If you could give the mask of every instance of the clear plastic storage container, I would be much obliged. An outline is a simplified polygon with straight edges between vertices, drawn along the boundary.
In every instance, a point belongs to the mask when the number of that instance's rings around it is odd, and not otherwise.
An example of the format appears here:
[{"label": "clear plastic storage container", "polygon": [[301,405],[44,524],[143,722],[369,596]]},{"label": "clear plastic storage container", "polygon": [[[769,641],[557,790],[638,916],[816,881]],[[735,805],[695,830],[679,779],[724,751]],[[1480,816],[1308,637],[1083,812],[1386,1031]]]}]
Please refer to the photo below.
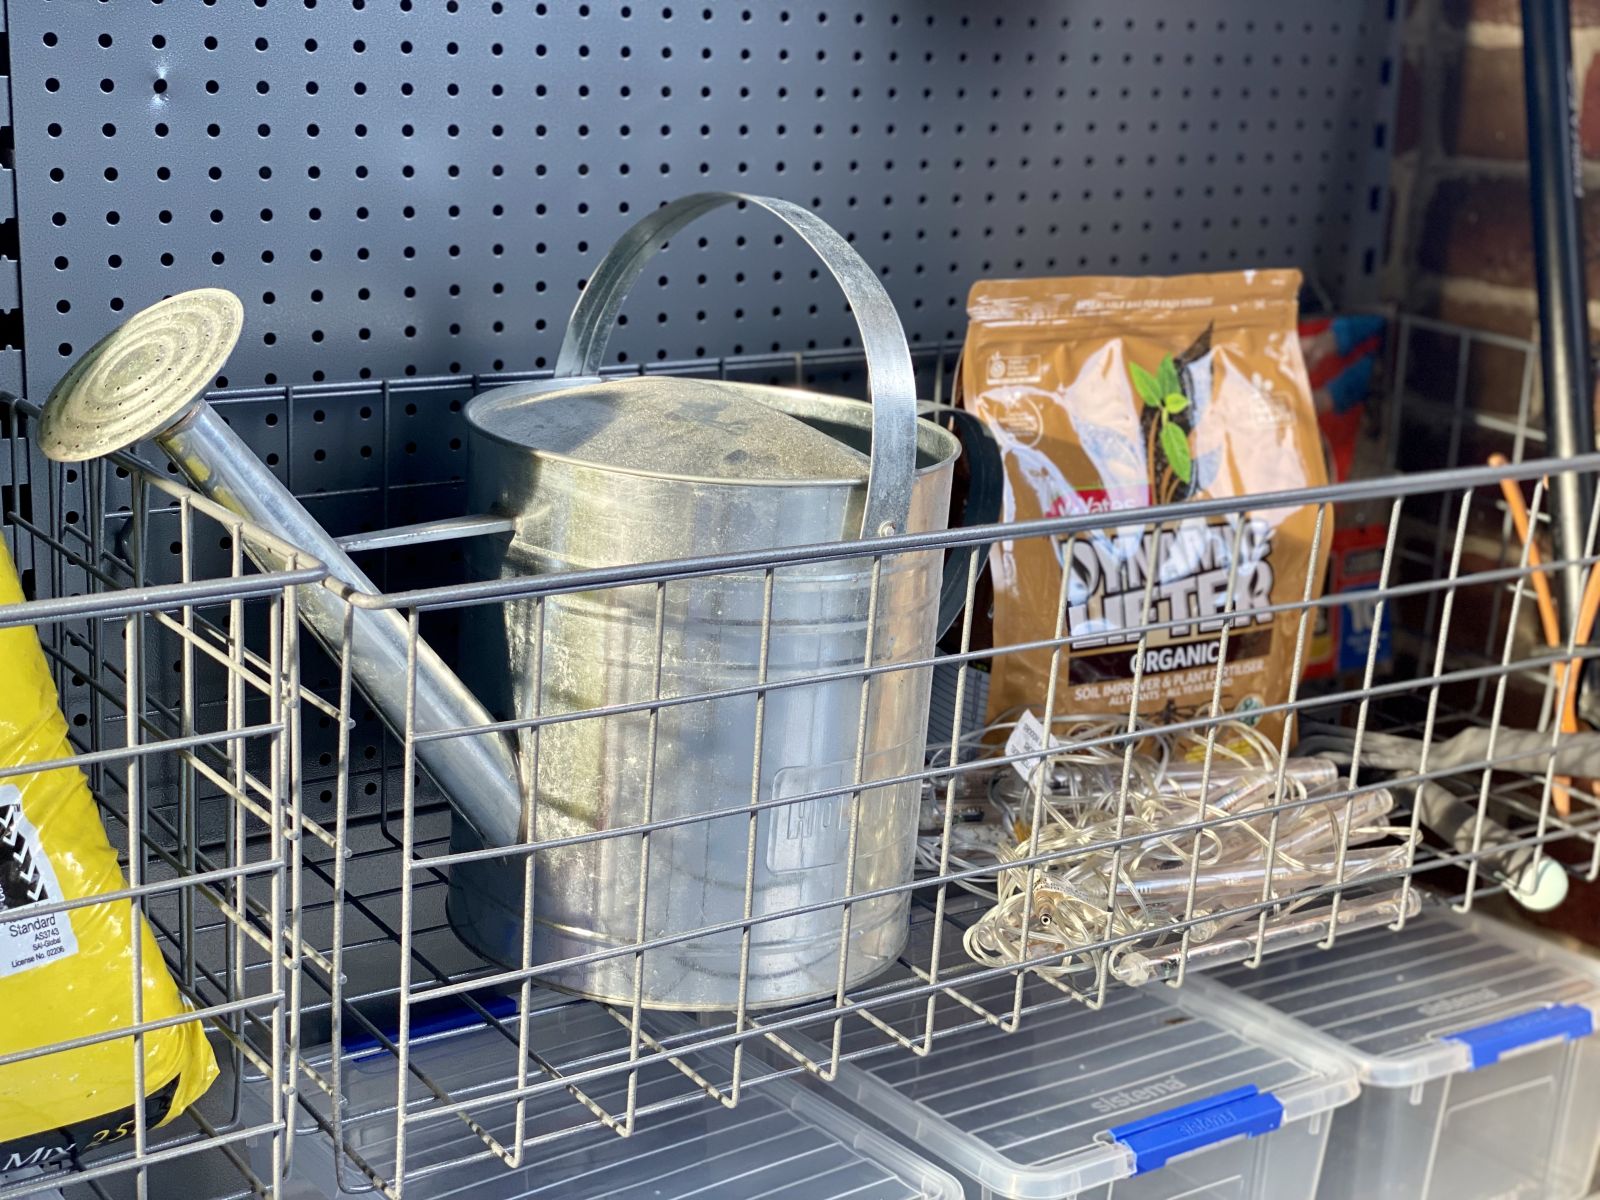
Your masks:
[{"label": "clear plastic storage container", "polygon": [[[674,1067],[664,1063],[640,1069],[637,1124],[631,1137],[594,1127],[527,1149],[523,1168],[508,1169],[458,1117],[443,1114],[407,1128],[405,1194],[408,1200],[521,1200],[534,1197],[552,1200],[675,1200],[692,1196],[699,1200],[961,1200],[962,1188],[954,1178],[789,1079],[759,1079],[767,1069],[747,1055],[740,1103],[731,1111],[706,1095]],[[516,1042],[480,1022],[474,1029],[436,1034],[414,1047],[410,1062],[459,1102],[508,1089],[514,1080]],[[394,1179],[396,1062],[383,1051],[346,1056],[347,1140],[386,1180]],[[534,1016],[534,1048],[559,1053],[561,1063],[614,1061],[627,1050],[628,1032],[598,1006],[573,1001]],[[339,1199],[332,1140],[302,1123],[295,1140],[291,1180],[277,1200]],[[563,1089],[528,1101],[526,1139],[594,1122],[594,1115]],[[510,1102],[472,1108],[470,1116],[507,1148],[513,1146],[515,1106]],[[587,1094],[611,1113],[623,1114],[627,1075],[612,1075],[583,1086]],[[686,1061],[710,1079],[726,1079],[732,1056],[713,1051],[687,1054]],[[409,1093],[413,1113],[427,1112],[432,1092],[413,1075]],[[344,1186],[375,1196],[366,1178],[346,1162]],[[251,1145],[252,1160],[259,1171],[270,1163],[270,1145]],[[649,1114],[650,1105],[686,1096],[685,1104]],[[247,1094],[247,1104],[264,1112],[265,1096],[259,1088]],[[530,1083],[546,1077],[530,1063]]]},{"label": "clear plastic storage container", "polygon": [[1600,1006],[1600,970],[1591,962],[1496,921],[1427,910],[1398,933],[1382,928],[1340,938],[1331,950],[1309,949],[1266,959],[1258,969],[1232,968],[1193,982],[1204,992],[1225,983],[1228,995],[1248,996],[1301,1023],[1303,1044],[1335,1049],[1356,1066],[1362,1083],[1361,1099],[1336,1114],[1319,1200],[1570,1200],[1588,1195],[1600,1133],[1600,1039],[1592,1036]]},{"label": "clear plastic storage container", "polygon": [[[842,1064],[833,1089],[882,1124],[973,1179],[968,1195],[1029,1200],[1170,1200],[1199,1196],[1311,1200],[1321,1167],[1331,1111],[1357,1095],[1354,1073],[1343,1061],[1284,1034],[1273,1014],[1247,1004],[1224,1008],[1209,998],[1157,986],[1141,990],[1114,989],[1098,1012],[1036,978],[1025,985],[1025,1013],[1018,1031],[1008,1034],[959,1001],[939,995],[936,1042],[926,1058],[912,1055],[858,1018],[846,1020]],[[960,994],[1000,1018],[1011,1014],[1014,980],[960,983]],[[922,1035],[927,1004],[912,1002],[873,1011],[907,1038]],[[807,1054],[825,1055],[821,1037],[795,1041]],[[831,1023],[812,1032],[831,1038]]]}]

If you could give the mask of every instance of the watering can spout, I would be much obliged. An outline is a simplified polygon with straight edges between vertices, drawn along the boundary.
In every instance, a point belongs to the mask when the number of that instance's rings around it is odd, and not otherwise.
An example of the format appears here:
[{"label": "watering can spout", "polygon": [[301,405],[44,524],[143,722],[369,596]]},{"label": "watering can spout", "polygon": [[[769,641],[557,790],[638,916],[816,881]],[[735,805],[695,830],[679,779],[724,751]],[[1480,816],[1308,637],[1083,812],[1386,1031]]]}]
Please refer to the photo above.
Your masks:
[{"label": "watering can spout", "polygon": [[[43,407],[36,441],[47,458],[82,462],[153,439],[200,492],[285,543],[320,561],[332,576],[360,593],[379,594],[373,583],[204,399],[204,391],[236,344],[244,314],[238,298],[222,289],[203,289],[174,296],[137,314],[89,350],[62,378]],[[328,588],[316,583],[297,588],[298,614],[337,661],[347,655],[353,680],[393,730],[410,730],[418,759],[487,846],[511,846],[527,840],[525,807],[515,753],[506,735],[489,729],[493,718],[427,643],[411,637],[410,622],[397,611],[351,605]],[[251,541],[246,551],[264,571],[286,568],[289,555]]]}]

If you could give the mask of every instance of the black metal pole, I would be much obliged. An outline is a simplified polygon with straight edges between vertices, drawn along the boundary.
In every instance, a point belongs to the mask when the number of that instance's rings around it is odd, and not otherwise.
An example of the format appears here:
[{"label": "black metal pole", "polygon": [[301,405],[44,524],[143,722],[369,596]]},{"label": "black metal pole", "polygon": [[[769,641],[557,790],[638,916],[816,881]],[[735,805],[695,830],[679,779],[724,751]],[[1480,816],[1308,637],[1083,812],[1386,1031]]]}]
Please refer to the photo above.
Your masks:
[{"label": "black metal pole", "polygon": [[[1563,459],[1595,449],[1583,230],[1581,218],[1582,180],[1568,0],[1522,0],[1522,15],[1533,240],[1539,302],[1544,406],[1548,455]],[[1571,560],[1583,556],[1592,492],[1590,479],[1569,472],[1552,479],[1552,507],[1558,556]],[[1575,566],[1564,571],[1560,582],[1564,621],[1576,620],[1586,572]]]}]

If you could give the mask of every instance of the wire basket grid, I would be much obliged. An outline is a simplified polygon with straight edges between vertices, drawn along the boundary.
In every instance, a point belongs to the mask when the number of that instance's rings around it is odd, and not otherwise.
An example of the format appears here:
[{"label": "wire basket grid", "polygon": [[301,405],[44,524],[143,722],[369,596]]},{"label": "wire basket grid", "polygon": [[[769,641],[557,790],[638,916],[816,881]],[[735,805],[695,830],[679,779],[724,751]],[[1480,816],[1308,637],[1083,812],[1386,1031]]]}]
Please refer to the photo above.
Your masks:
[{"label": "wire basket grid", "polygon": [[[863,1023],[916,1055],[934,1055],[952,1014],[1015,1029],[1029,1010],[1030,980],[1095,1006],[1113,986],[1159,980],[1180,985],[1188,968],[1261,956],[1376,922],[1400,926],[1417,911],[1423,881],[1465,909],[1506,886],[1513,869],[1537,871],[1556,840],[1580,849],[1565,869],[1591,880],[1600,866],[1594,799],[1558,778],[1548,715],[1561,706],[1583,646],[1525,647],[1518,633],[1533,577],[1593,562],[1594,514],[1584,562],[1531,561],[1531,540],[1506,564],[1469,567],[1465,547],[1476,522],[1502,520],[1501,481],[1527,487],[1535,526],[1545,505],[1547,474],[1600,467],[1595,459],[1454,470],[1243,499],[1117,513],[1118,526],[1151,536],[1181,520],[1216,519],[1235,536],[1256,508],[1318,505],[1317,538],[1328,536],[1328,504],[1379,501],[1389,510],[1381,580],[1365,597],[1376,611],[1361,679],[1314,695],[1294,684],[1287,699],[1260,712],[1295,718],[1305,738],[1345,740],[1336,784],[1310,795],[1294,789],[1289,721],[1269,760],[1276,775],[1267,800],[1242,814],[1200,804],[1192,816],[1153,830],[1137,820],[1137,758],[1152,729],[1128,712],[1090,732],[1060,719],[1058,688],[1042,697],[1041,725],[1079,729],[1062,746],[1004,753],[963,722],[934,733],[932,764],[879,772],[859,753],[846,777],[782,795],[747,789],[692,813],[644,811],[582,831],[543,836],[539,772],[527,766],[534,834],[515,849],[461,848],[414,770],[421,747],[447,737],[518,736],[526,758],[552,730],[637,723],[641,781],[654,777],[664,724],[699,707],[744,703],[754,715],[746,778],[760,779],[762,712],[782,692],[850,688],[869,712],[873,690],[893,678],[953,669],[957,714],[983,663],[1008,653],[1049,653],[1055,678],[1077,641],[1059,615],[1054,636],[1024,645],[977,647],[969,614],[954,646],[931,657],[781,677],[759,660],[745,683],[662,696],[662,617],[676,588],[738,577],[767,597],[759,645],[770,645],[773,605],[791,574],[853,561],[870,561],[875,579],[896,562],[941,552],[963,563],[969,602],[990,546],[1004,539],[1070,540],[1103,532],[1107,518],[1095,515],[834,545],[418,589],[351,602],[403,612],[414,631],[426,612],[469,610],[542,631],[559,604],[632,590],[648,614],[657,657],[643,667],[655,690],[608,706],[510,716],[473,729],[400,731],[405,760],[399,802],[379,823],[397,849],[387,879],[398,886],[398,971],[391,988],[364,989],[361,1004],[392,998],[396,1020],[387,1030],[334,988],[331,1071],[341,1071],[341,1038],[353,1019],[394,1057],[394,1102],[369,1118],[392,1123],[388,1170],[360,1152],[356,1106],[326,1121],[366,1176],[399,1196],[407,1175],[407,1134],[457,1117],[473,1130],[446,1159],[432,1152],[423,1175],[488,1155],[518,1167],[532,1148],[597,1123],[627,1135],[647,1116],[707,1094],[732,1107],[748,1084],[745,1048],[754,1040],[824,1080],[838,1070],[846,1025]],[[631,932],[563,955],[536,955],[529,934],[498,962],[442,971],[436,947],[452,941],[439,895],[451,875],[495,860],[515,864],[504,887],[525,931],[540,919],[539,883],[558,856],[587,848],[631,868],[604,880],[635,909]],[[932,909],[929,940],[899,953],[885,977],[850,982],[842,949],[828,965],[834,985],[822,996],[770,1009],[751,997],[752,962],[765,929],[821,918],[838,923],[837,946],[850,945],[855,912],[902,898]],[[755,881],[771,864],[771,827],[824,828],[839,819],[851,848],[868,843],[875,820],[926,793],[937,816],[916,878],[848,871],[838,892],[804,904],[760,908]],[[1020,767],[1022,828],[1004,871],[1019,880],[1015,946],[1009,957],[951,961],[951,921],[970,932],[978,915],[964,889],[994,881],[995,865],[959,865],[951,842],[966,783]],[[732,918],[646,931],[650,902],[661,882],[649,865],[671,838],[721,825],[743,835],[744,861],[721,863],[743,902]],[[734,947],[737,984],[726,1026],[671,1038],[646,997],[654,958],[720,940]],[[417,1072],[410,1053],[423,1013],[456,1002],[506,1035],[506,1065],[493,1086],[479,1080],[465,1096]],[[609,963],[628,986],[604,1000],[619,1027],[616,1045],[597,1058],[571,1062],[538,1035],[546,984]],[[1041,763],[1088,751],[1113,764],[1102,824],[1075,844],[1043,846],[1046,806]],[[1037,881],[1053,869],[1097,854],[1106,888],[1092,907],[1100,919],[1064,944]],[[1251,823],[1266,834],[1254,893],[1208,903],[1200,846]],[[1433,611],[1434,630],[1417,660],[1384,679],[1376,671],[1379,630],[1386,610]],[[1162,735],[1198,751],[1196,769],[1224,775],[1235,727],[1202,708],[1167,723]],[[1313,808],[1340,833],[1325,874],[1309,878],[1291,851],[1288,832]],[[1460,613],[1498,603],[1510,588],[1493,655],[1447,653]],[[1451,840],[1427,839],[1417,791],[1441,788],[1463,812]],[[1407,553],[1430,543],[1437,509],[1448,513],[1446,548],[1438,575],[1403,569]],[[1271,609],[1296,616],[1298,664],[1318,614],[1342,600],[1306,594]],[[656,1105],[640,1105],[640,1081],[665,1062],[682,1071],[685,1090]],[[1155,844],[1180,847],[1186,869],[1138,881],[1130,870]],[[565,1123],[530,1134],[539,1107],[564,1092],[578,1102]],[[693,1059],[722,1048],[733,1051],[729,1073],[715,1080]],[[1154,619],[1147,586],[1139,647],[1183,618]],[[1164,915],[1157,928],[1122,920],[1160,894]],[[821,1027],[823,1054],[809,1054],[791,1032]],[[997,1005],[986,982],[1010,979],[1009,1003]],[[883,1018],[911,1002],[923,1013],[919,1022]],[[489,1131],[484,1112],[510,1121]]]},{"label": "wire basket grid", "polygon": [[[224,1077],[190,1113],[159,1130],[135,1095],[129,1097],[130,1118],[114,1136],[73,1164],[72,1184],[94,1194],[154,1194],[200,1156],[226,1164],[240,1195],[275,1187],[292,1151],[293,1125],[286,1110],[298,1051],[302,943],[299,937],[301,840],[321,830],[300,820],[300,714],[302,701],[321,703],[300,690],[296,587],[317,585],[326,572],[296,549],[128,457],[41,472],[22,440],[30,415],[25,405],[8,404],[0,416],[20,437],[9,442],[6,521],[25,590],[40,597],[0,608],[0,627],[33,626],[54,674],[71,736],[71,753],[58,761],[8,765],[0,780],[68,766],[83,771],[122,866],[126,885],[111,892],[35,905],[38,917],[123,899],[148,923],[190,1013],[180,1019],[203,1021]],[[143,1016],[141,923],[133,920],[128,955],[133,1023],[9,1054],[7,1064],[39,1059],[73,1046],[127,1040],[136,1091],[143,1090],[146,1037],[176,1021]],[[278,1100],[260,1122],[241,1119],[237,1081],[249,1073],[271,1080]],[[0,1197],[24,1197],[63,1177],[32,1170],[61,1163],[19,1161],[0,1180]],[[180,565],[176,582],[150,582],[146,572],[158,539]],[[246,1142],[265,1145],[272,1172],[257,1179],[247,1166]],[[277,562],[277,570],[251,571],[251,556]],[[195,563],[220,559],[221,570],[198,572]]]},{"label": "wire basket grid", "polygon": [[[174,873],[170,886],[141,882],[168,957],[229,1048],[234,1083],[219,1118],[203,1104],[198,1134],[162,1130],[145,1146],[95,1165],[99,1179],[145,1186],[176,1158],[211,1151],[229,1160],[213,1192],[244,1195],[275,1183],[302,1138],[337,1146],[337,1183],[390,1195],[468,1163],[526,1166],[587,1129],[629,1133],[663,1114],[706,1102],[732,1106],[780,1069],[828,1078],[871,1037],[925,1057],[973,1021],[1014,1029],[1042,1004],[1102,1001],[1113,986],[1183,979],[1188,970],[1409,919],[1425,885],[1468,908],[1565,844],[1563,870],[1596,876],[1595,802],[1555,768],[1553,721],[1586,648],[1530,644],[1524,630],[1535,577],[1593,564],[1594,517],[1584,561],[1533,560],[1544,535],[1516,542],[1502,484],[1515,482],[1540,532],[1553,472],[1595,473],[1600,459],[1431,472],[1304,491],[1116,513],[1114,528],[1144,539],[1187,519],[1215,522],[1230,543],[1219,638],[1232,638],[1240,539],[1250,513],[1273,506],[1315,505],[1317,541],[1331,537],[1329,505],[1364,504],[1382,513],[1386,534],[1361,671],[1342,684],[1301,686],[1257,715],[1293,717],[1265,760],[1271,786],[1249,811],[1201,807],[1154,830],[1137,809],[1152,729],[1130,715],[1139,669],[1125,692],[1130,708],[1087,726],[1059,686],[1041,696],[1036,718],[1065,744],[1006,751],[982,710],[988,665],[1003,655],[1045,655],[1051,679],[1070,680],[1069,578],[1063,570],[1054,633],[1021,645],[982,644],[979,570],[996,542],[1034,538],[1061,549],[1108,532],[1104,515],[503,580],[488,578],[362,596],[136,459],[34,477],[13,446],[13,474],[47,497],[48,519],[14,518],[22,563],[51,598],[3,615],[45,630],[106,811],[126,813],[125,785],[100,766],[122,752],[128,678],[145,678],[143,725],[163,727],[180,769],[141,776],[142,852]],[[406,728],[375,738],[347,648],[327,656],[297,634],[295,587],[333,588],[349,612],[392,612],[452,656],[464,667],[497,627],[542,631],[558,608],[624,595],[642,616],[641,689],[615,704],[537,707],[470,728]],[[671,724],[723,705],[748,716],[742,788],[690,812],[643,809],[578,831],[553,829],[529,749],[587,727],[640,747],[635,780],[653,779]],[[853,564],[869,578],[857,624],[871,629],[884,576],[956,562],[967,614],[933,654],[796,669],[761,657],[789,592]],[[810,694],[869,716],[878,691],[931,676],[941,718],[910,760],[850,752],[832,777],[760,791],[763,717],[781,698]],[[531,835],[515,849],[463,847],[448,804],[420,765],[435,742],[513,736],[523,745]],[[750,588],[763,599],[741,681],[674,692],[665,629],[685,590],[717,584]],[[540,958],[528,936],[550,860],[577,852],[635,867],[606,877],[626,926],[610,943]],[[722,828],[739,851],[720,863],[736,900],[730,916],[654,928],[647,919],[673,840]],[[731,946],[733,990],[721,1018],[687,1031],[645,1003],[650,964],[699,945]],[[776,829],[836,832],[843,871],[823,893],[761,906],[756,889]],[[446,901],[453,876],[499,861],[516,937],[496,962],[467,948]],[[799,920],[834,950],[810,967],[827,981],[812,997],[771,1006],[752,998],[752,962],[771,950],[767,935]],[[506,533],[506,522],[452,518],[343,538],[353,554],[403,547],[442,564]],[[1070,756],[1094,756],[1107,779],[1096,824],[1068,844],[1048,842],[1053,769]],[[467,1082],[434,1077],[413,1053],[466,1022],[500,1031],[502,1065]],[[1237,729],[1204,707],[1172,716],[1161,736],[1194,758],[1202,797],[1227,773]],[[1262,839],[1251,890],[1212,903],[1201,848],[1249,827]],[[875,908],[910,918],[911,938],[871,977],[852,978],[846,954]],[[999,794],[1010,818],[1011,858],[974,860],[962,815]],[[1101,890],[1065,941],[1051,875],[1093,858]],[[107,621],[150,627],[180,651],[169,674],[163,653],[103,664]],[[917,873],[858,853],[909,809],[918,812]],[[1339,747],[1337,783],[1313,794],[1296,787],[1291,723],[1304,743]],[[1307,588],[1268,612],[1294,618],[1293,659],[1303,661],[1319,617],[1350,597],[1317,596]],[[1002,874],[1014,887],[1007,951],[968,956],[966,944],[997,905]],[[1340,835],[1313,876],[1289,843],[1311,810]],[[1462,810],[1454,838],[1428,838],[1416,795],[1440,787]],[[834,379],[856,369],[848,357],[784,356],[748,369]],[[581,971],[605,971],[625,984],[604,1002],[563,998],[547,984]],[[570,1046],[549,1039],[568,1013],[593,1014],[613,1033]],[[1139,599],[1139,650],[1180,622],[1157,614],[1152,572]],[[206,527],[177,537],[177,582],[152,586],[169,522]],[[1459,383],[1448,433],[1458,459],[1476,429]],[[218,871],[265,882],[217,913]],[[928,391],[943,391],[944,350],[920,356]],[[1140,873],[1154,846],[1172,848],[1177,871]],[[66,628],[86,585],[100,623]],[[196,917],[166,919],[158,899],[186,895]],[[1381,630],[1395,628],[1396,666],[1379,669]],[[249,575],[248,548],[289,569]],[[214,578],[195,578],[201,549],[224,562]],[[1513,436],[1521,452],[1531,399],[1525,387]],[[106,514],[78,534],[68,512]],[[1147,907],[1161,910],[1159,925],[1127,923]],[[246,716],[261,739],[226,736]],[[288,1088],[301,1100],[293,1111],[272,1107]],[[229,663],[216,680],[203,674],[219,653]]]}]

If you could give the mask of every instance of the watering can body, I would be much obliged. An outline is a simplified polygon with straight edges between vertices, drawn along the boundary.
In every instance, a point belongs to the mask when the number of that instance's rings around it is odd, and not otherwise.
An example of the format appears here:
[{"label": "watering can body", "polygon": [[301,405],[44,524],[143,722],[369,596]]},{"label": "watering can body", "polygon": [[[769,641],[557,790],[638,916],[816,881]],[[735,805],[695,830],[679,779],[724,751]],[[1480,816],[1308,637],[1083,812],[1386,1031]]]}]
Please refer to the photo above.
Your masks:
[{"label": "watering can body", "polygon": [[[541,978],[552,986],[616,1003],[691,1010],[766,1006],[833,994],[869,976],[894,960],[906,937],[920,785],[915,781],[852,791],[853,783],[914,775],[924,760],[930,668],[874,672],[812,683],[816,678],[931,658],[940,592],[940,554],[925,552],[784,566],[771,574],[756,570],[514,600],[470,609],[463,666],[477,694],[497,717],[546,720],[517,730],[523,786],[533,799],[532,841],[563,843],[535,853],[530,892],[520,858],[470,860],[452,868],[449,913],[455,932],[485,957],[516,967],[530,916],[532,962],[547,965],[670,938],[653,948],[558,966]],[[515,518],[511,536],[476,542],[475,577],[502,578],[838,541],[861,529],[866,481],[714,478],[589,464],[503,436],[514,409],[531,421],[558,396],[548,385],[488,392],[468,406],[472,508]],[[946,430],[913,417],[918,451],[906,524],[911,532],[944,527],[958,442]],[[866,447],[874,413],[862,402],[787,389],[740,387],[750,398]],[[642,378],[605,385],[651,407],[664,403],[658,392],[736,386]],[[453,850],[480,845],[469,823],[456,822]],[[846,897],[895,890],[844,906]]]}]

